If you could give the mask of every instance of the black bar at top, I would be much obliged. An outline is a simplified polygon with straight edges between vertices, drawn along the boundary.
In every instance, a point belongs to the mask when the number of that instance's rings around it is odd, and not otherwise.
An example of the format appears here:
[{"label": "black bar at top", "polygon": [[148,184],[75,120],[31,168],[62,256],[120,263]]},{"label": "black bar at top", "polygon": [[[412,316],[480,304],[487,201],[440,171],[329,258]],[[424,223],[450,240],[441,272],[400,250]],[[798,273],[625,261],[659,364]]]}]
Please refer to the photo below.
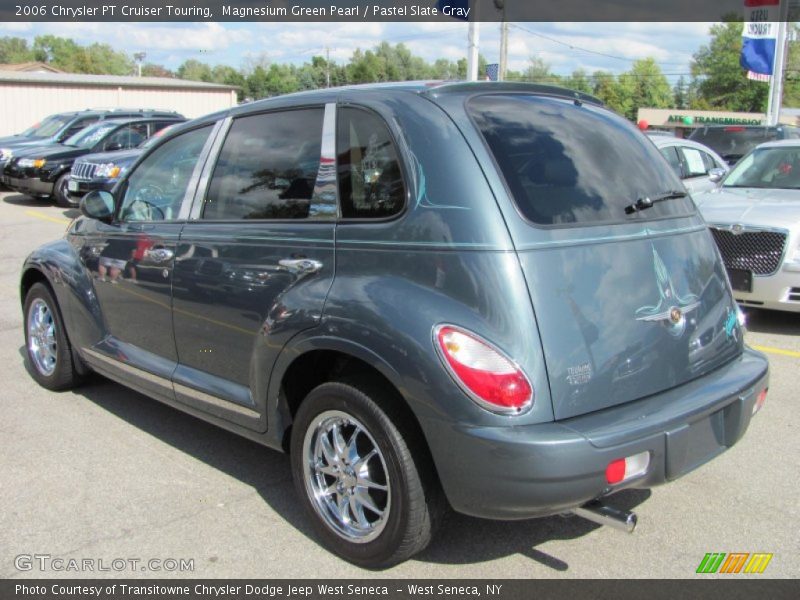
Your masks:
[{"label": "black bar at top", "polygon": [[[743,17],[745,0],[453,0],[449,1],[427,0],[133,0],[0,0],[0,21],[17,22],[79,22],[83,21],[130,22],[195,22],[212,21],[241,22],[245,21],[280,22],[415,21],[458,21],[458,8],[469,7],[468,20],[487,22],[504,20],[512,22],[690,22],[720,21],[730,16]],[[796,21],[800,15],[800,0],[782,0],[789,3],[788,21]],[[442,13],[447,6],[452,16]]]}]

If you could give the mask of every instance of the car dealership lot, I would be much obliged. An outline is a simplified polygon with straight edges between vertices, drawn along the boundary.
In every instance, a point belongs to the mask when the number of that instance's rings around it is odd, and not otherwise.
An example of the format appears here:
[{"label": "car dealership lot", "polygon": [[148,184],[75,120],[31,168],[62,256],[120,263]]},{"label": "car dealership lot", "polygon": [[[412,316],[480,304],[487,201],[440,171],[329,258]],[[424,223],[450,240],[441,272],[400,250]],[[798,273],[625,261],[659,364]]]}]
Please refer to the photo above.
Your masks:
[{"label": "car dealership lot", "polygon": [[[800,511],[797,500],[797,482],[800,477],[800,426],[795,389],[800,368],[800,315],[750,311],[748,342],[769,352],[773,376],[766,407],[754,420],[744,439],[726,454],[669,486],[625,493],[612,503],[637,510],[640,526],[631,537],[580,519],[559,517],[515,523],[499,523],[452,515],[432,545],[413,559],[385,572],[364,571],[335,557],[317,545],[294,494],[287,457],[230,434],[99,377],[73,392],[55,394],[38,387],[25,371],[18,287],[19,269],[26,254],[42,242],[60,236],[74,212],[11,193],[0,193],[0,355],[4,369],[0,502],[0,576],[113,576],[115,571],[96,571],[114,560],[194,559],[192,572],[121,570],[124,576],[267,577],[531,577],[691,577],[706,552],[766,552],[775,554],[763,576],[796,577],[800,563]],[[15,556],[41,554],[63,559],[94,560],[95,572],[41,570],[19,571],[15,566]]]}]

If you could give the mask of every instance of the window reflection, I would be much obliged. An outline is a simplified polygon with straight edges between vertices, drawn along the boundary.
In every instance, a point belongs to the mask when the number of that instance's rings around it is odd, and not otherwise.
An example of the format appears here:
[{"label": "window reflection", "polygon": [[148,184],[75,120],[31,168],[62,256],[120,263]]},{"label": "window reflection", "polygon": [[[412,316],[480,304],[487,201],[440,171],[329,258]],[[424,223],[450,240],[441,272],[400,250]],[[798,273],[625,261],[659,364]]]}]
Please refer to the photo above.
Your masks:
[{"label": "window reflection", "polygon": [[320,163],[322,124],[324,110],[320,108],[271,113],[239,118],[234,121],[224,143],[214,170],[201,218],[212,220],[266,219],[307,219]]}]

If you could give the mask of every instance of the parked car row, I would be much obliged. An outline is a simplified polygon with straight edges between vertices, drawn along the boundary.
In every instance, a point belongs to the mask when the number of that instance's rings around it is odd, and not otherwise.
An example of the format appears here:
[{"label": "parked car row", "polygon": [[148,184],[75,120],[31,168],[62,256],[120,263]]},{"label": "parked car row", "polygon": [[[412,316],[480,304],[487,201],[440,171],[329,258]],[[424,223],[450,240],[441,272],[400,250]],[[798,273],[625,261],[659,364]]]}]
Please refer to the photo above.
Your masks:
[{"label": "parked car row", "polygon": [[[60,207],[78,206],[74,196],[70,196],[70,176],[73,164],[77,158],[100,152],[107,153],[135,148],[165,127],[185,121],[179,113],[144,109],[115,109],[111,110],[92,110],[54,115],[33,126],[21,134],[0,140],[0,166],[2,170],[0,182],[12,190],[38,198],[52,198]],[[78,188],[73,185],[73,192],[79,192]]]},{"label": "parked car row", "polygon": [[[146,148],[109,191],[88,191],[64,238],[41,246],[24,261],[21,281],[26,351],[33,378],[48,389],[72,389],[91,370],[267,446],[290,453],[297,496],[322,543],[359,566],[384,567],[406,559],[428,545],[447,507],[469,515],[494,519],[519,519],[570,512],[632,532],[636,515],[612,506],[614,492],[669,483],[734,446],[765,402],[769,380],[767,359],[745,346],[739,314],[716,243],[679,177],[714,176],[718,158],[692,145],[677,147],[673,167],[636,127],[591,96],[549,86],[505,83],[409,83],[320,90],[259,101],[178,125]],[[764,158],[764,170],[750,177],[747,164],[761,165],[761,155],[745,160],[728,176],[735,184],[777,183],[783,161]],[[75,175],[115,172],[117,159],[103,158]]]},{"label": "parked car row", "polygon": [[[690,192],[708,223],[726,266],[728,276],[737,301],[742,306],[800,313],[800,128],[782,125],[777,127],[761,126],[708,126],[697,129],[688,140],[648,131],[650,138]],[[719,149],[722,155],[696,141],[701,140]],[[728,164],[734,164],[730,174]]]},{"label": "parked car row", "polygon": [[737,302],[744,306],[795,312],[800,312],[800,139],[788,139],[761,144],[752,150],[739,161],[718,187],[694,197],[701,212],[708,223],[726,265],[729,278]]}]

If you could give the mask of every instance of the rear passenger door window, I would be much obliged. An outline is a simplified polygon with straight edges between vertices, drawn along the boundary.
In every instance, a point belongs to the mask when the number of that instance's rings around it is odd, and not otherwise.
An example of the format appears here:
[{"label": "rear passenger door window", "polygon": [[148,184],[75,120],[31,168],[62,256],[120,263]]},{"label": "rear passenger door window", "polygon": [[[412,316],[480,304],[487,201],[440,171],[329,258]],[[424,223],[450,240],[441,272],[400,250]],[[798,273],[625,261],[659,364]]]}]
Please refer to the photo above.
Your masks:
[{"label": "rear passenger door window", "polygon": [[708,171],[703,155],[704,153],[697,149],[683,146],[679,149],[683,155],[687,171],[686,176],[690,178],[695,177],[705,176]]},{"label": "rear passenger door window", "polygon": [[200,219],[220,221],[264,219],[305,219],[311,217],[311,205],[320,165],[322,130],[324,108],[310,108],[297,110],[260,114],[238,118],[233,121],[212,174]]},{"label": "rear passenger door window", "polygon": [[405,189],[397,152],[387,125],[374,113],[360,109],[346,107],[339,109],[337,143],[339,191],[342,218],[387,218],[399,213],[404,207]]}]

